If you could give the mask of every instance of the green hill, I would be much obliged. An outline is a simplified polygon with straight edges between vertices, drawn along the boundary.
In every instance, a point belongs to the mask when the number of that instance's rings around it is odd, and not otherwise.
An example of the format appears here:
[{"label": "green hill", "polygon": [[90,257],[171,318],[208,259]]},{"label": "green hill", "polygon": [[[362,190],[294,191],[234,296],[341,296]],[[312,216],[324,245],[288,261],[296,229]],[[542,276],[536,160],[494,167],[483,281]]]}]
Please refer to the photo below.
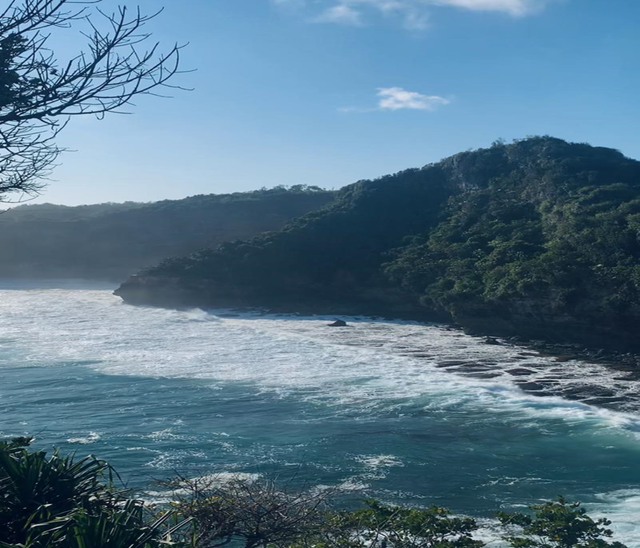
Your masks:
[{"label": "green hill", "polygon": [[612,149],[570,143],[550,137],[537,137],[458,154],[434,164],[369,181],[361,181],[342,189],[331,206],[293,221],[278,232],[196,253],[187,258],[167,260],[129,280],[116,292],[129,302],[174,306],[264,306],[293,311],[381,313],[426,318],[449,318],[481,331],[581,342],[603,346],[640,346],[640,202],[640,163]]},{"label": "green hill", "polygon": [[121,280],[145,266],[155,264],[169,256],[189,254],[201,248],[215,246],[225,241],[252,237],[264,231],[279,229],[289,220],[325,205],[334,197],[333,192],[298,185],[289,189],[282,187],[268,190],[220,195],[200,195],[178,200],[168,200],[146,204],[138,203],[106,204],[72,207],[47,204],[20,206],[0,214],[0,277],[8,278],[21,277],[77,278]]}]

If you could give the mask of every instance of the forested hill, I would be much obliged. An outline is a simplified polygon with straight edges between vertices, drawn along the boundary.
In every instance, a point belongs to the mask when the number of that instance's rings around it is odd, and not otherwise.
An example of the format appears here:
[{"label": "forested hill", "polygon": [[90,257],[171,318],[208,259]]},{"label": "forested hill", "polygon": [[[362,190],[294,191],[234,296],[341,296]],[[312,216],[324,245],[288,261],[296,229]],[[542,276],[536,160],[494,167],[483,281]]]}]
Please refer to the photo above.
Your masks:
[{"label": "forested hill", "polygon": [[333,205],[293,221],[280,231],[195,254],[187,258],[168,260],[123,284],[117,293],[129,302],[165,305],[264,305],[292,311],[374,312],[425,317],[447,316],[475,329],[603,345],[640,345],[640,163],[612,149],[570,143],[550,137],[538,137],[459,154],[434,164],[369,181],[361,181],[342,189]]},{"label": "forested hill", "polygon": [[250,192],[216,195],[199,195],[180,200],[167,200],[148,204],[128,202],[123,204],[106,204],[72,207],[47,204],[18,206],[0,214],[0,277],[87,278],[120,281],[145,266],[155,264],[167,257],[192,253],[201,248],[212,247],[229,240],[250,238],[265,231],[280,229],[288,220],[324,206],[334,198],[334,192],[298,185],[288,189],[283,187]]}]

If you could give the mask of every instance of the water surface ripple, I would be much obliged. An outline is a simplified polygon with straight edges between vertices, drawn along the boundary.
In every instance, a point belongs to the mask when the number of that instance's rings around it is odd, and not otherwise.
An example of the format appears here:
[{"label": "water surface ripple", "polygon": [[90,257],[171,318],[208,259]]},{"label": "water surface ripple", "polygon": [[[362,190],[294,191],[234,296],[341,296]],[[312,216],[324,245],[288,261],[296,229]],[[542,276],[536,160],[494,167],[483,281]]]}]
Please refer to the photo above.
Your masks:
[{"label": "water surface ripple", "polygon": [[152,492],[151,480],[179,472],[194,475],[213,473],[277,474],[280,480],[341,487],[348,499],[372,495],[394,502],[442,504],[458,512],[481,516],[562,494],[585,501],[595,513],[609,515],[626,544],[640,547],[640,467],[640,402],[638,382],[594,364],[575,361],[563,363],[516,346],[492,346],[444,326],[345,317],[351,327],[334,329],[326,325],[331,318],[252,314],[229,311],[177,311],[126,306],[103,285],[3,283],[0,287],[0,436],[34,434],[40,447],[56,446],[82,454],[92,452],[112,461],[130,486]]}]

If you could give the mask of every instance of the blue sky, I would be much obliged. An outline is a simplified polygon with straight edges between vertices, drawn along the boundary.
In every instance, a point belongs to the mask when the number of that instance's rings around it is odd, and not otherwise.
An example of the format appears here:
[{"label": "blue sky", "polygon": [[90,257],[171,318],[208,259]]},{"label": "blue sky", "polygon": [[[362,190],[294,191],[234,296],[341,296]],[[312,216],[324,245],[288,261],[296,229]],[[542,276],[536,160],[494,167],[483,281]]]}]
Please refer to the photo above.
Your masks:
[{"label": "blue sky", "polygon": [[[489,145],[497,138],[509,139],[541,134],[617,148],[630,157],[640,158],[640,32],[640,1],[634,0],[167,0],[144,0],[138,3],[148,12],[164,4],[165,10],[149,27],[161,43],[186,42],[183,67],[198,70],[181,76],[178,82],[195,90],[175,93],[173,99],[139,97],[131,115],[73,121],[59,141],[75,151],[65,154],[40,202],[75,204],[128,200],[147,201],[205,193],[233,192],[277,185],[309,184],[332,188],[434,161],[460,151]],[[104,0],[106,9],[118,3]]]}]

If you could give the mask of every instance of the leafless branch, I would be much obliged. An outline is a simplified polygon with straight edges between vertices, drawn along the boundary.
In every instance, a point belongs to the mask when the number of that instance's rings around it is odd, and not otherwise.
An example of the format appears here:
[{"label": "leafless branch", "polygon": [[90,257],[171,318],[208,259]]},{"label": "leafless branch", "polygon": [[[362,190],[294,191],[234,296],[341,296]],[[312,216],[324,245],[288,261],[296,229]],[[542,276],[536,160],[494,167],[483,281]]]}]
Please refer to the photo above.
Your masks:
[{"label": "leafless branch", "polygon": [[289,492],[280,489],[271,481],[237,478],[225,482],[215,475],[193,479],[179,478],[171,482],[176,494],[176,504],[179,514],[192,518],[196,526],[196,545],[200,548],[217,548],[228,544],[241,545],[245,548],[285,547],[302,541],[304,537],[317,534],[331,493],[324,491],[314,491]]},{"label": "leafless branch", "polygon": [[[55,138],[72,117],[84,115],[94,115],[101,119],[106,113],[124,113],[134,97],[140,95],[165,96],[161,89],[185,89],[168,82],[180,72],[180,58],[183,45],[176,44],[165,52],[160,52],[160,45],[151,41],[151,34],[146,31],[146,25],[161,12],[143,15],[139,9],[131,10],[124,6],[109,14],[97,6],[101,1],[45,0],[13,0],[0,14],[0,202],[9,201],[17,194],[23,198],[35,195],[40,191],[62,149],[55,145]],[[49,45],[51,34],[77,27],[86,40],[86,49],[66,61],[58,60]]]}]

